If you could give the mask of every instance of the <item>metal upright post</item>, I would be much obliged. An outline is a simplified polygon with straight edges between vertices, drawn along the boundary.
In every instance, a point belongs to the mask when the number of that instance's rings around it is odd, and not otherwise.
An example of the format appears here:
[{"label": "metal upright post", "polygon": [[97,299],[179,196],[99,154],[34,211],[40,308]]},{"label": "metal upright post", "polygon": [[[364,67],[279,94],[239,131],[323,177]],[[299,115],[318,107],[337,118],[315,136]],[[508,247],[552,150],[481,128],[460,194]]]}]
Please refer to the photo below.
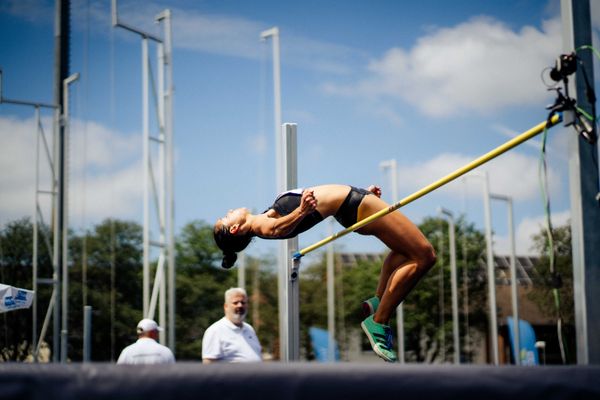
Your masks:
[{"label": "metal upright post", "polygon": [[[403,310],[403,304],[401,303],[396,307],[397,330],[398,352],[398,362],[402,364],[405,363],[404,319]],[[383,169],[390,169],[390,177],[392,197],[392,203],[396,203],[398,200],[398,190],[397,167],[397,162],[395,158],[390,160],[381,162],[379,166]]]},{"label": "metal upright post", "polygon": [[[330,363],[335,361],[335,292],[334,269],[334,247],[333,243],[329,243],[327,247],[326,272],[327,280],[327,292],[328,338],[328,356],[327,358]],[[330,234],[334,233],[333,223],[334,225],[334,219],[330,217],[329,222]]]},{"label": "metal upright post", "polygon": [[54,307],[53,361],[58,362],[62,353],[60,346],[60,333],[61,325],[60,314],[61,310],[60,303],[61,290],[60,286],[61,272],[59,263],[64,259],[61,253],[63,249],[62,240],[64,238],[63,231],[67,229],[64,225],[63,211],[65,188],[65,182],[64,175],[65,169],[63,157],[66,151],[64,140],[64,127],[60,120],[64,104],[63,96],[64,92],[63,87],[64,80],[68,78],[69,73],[70,29],[70,0],[57,0],[55,11],[54,58],[55,62],[54,75],[54,102],[58,107],[57,135],[56,152],[57,157],[58,197],[56,205],[55,233],[58,240],[57,246],[55,247],[57,260],[54,273],[56,300]]},{"label": "metal upright post", "polygon": [[[61,362],[66,362],[68,358],[68,286],[69,279],[68,272],[68,196],[67,179],[68,175],[67,162],[67,156],[63,153],[63,164],[65,165],[63,173],[63,178],[65,181],[63,185],[64,192],[62,197],[63,207],[62,256],[62,304],[61,355]],[[79,78],[79,73],[75,73],[63,81],[63,100],[64,98],[63,111],[64,141],[64,150],[68,149],[70,129],[69,98],[69,88],[70,84]]]},{"label": "metal upright post", "polygon": [[[280,332],[280,341],[285,343],[285,353],[282,353],[282,361],[299,361],[299,350],[299,281],[298,272],[300,261],[293,259],[293,255],[298,249],[298,237],[284,240],[287,257],[284,265],[285,271],[281,271],[283,276],[286,278],[285,293],[286,304],[284,312],[286,324],[284,331]],[[283,144],[284,152],[284,161],[286,166],[284,178],[285,187],[287,190],[295,188],[298,184],[297,171],[297,124],[285,123],[282,127]]]},{"label": "metal upright post", "polygon": [[[600,225],[598,153],[597,144],[590,145],[574,132],[570,132],[569,157],[572,246],[577,359],[577,364],[600,364],[600,342],[595,335],[600,331],[600,306],[596,300],[600,294]],[[561,8],[563,32],[563,49],[567,54],[582,46],[592,44],[591,16],[589,0],[561,0]],[[587,51],[577,53],[581,63],[575,75],[569,82],[569,90],[576,95],[577,105],[590,114],[592,107],[585,95],[587,91],[582,69],[584,68],[590,85],[594,88],[593,54]]]},{"label": "metal upright post", "polygon": [[514,354],[513,354],[516,366],[520,364],[520,337],[519,322],[518,299],[517,281],[516,272],[516,251],[514,229],[513,206],[512,197],[495,194],[490,194],[490,199],[505,201],[507,204],[509,239],[510,243],[510,269],[511,291],[511,298],[513,317],[514,345]]},{"label": "metal upright post", "polygon": [[483,183],[484,222],[485,226],[486,250],[487,273],[488,287],[489,317],[490,357],[494,365],[498,365],[499,361],[498,352],[498,338],[497,321],[496,298],[495,277],[493,253],[492,240],[492,230],[489,183],[487,171],[482,173],[470,173],[464,177],[477,177],[482,179]]},{"label": "metal upright post", "polygon": [[487,267],[488,292],[489,310],[489,330],[491,342],[490,344],[492,361],[494,365],[499,365],[498,342],[497,317],[496,302],[495,274],[494,267],[492,240],[491,217],[491,212],[489,190],[488,172],[484,172],[483,179],[484,182],[483,191],[485,222],[486,251]]},{"label": "metal upright post", "polygon": [[459,330],[458,312],[457,281],[456,251],[455,230],[454,215],[451,211],[444,208],[440,208],[440,212],[447,217],[449,228],[450,264],[451,270],[451,296],[452,300],[453,330],[454,362],[456,364],[460,364],[460,353]]},{"label": "metal upright post", "polygon": [[149,119],[148,82],[149,73],[148,58],[148,39],[142,36],[141,47],[142,79],[142,124],[143,146],[143,155],[142,159],[143,167],[143,189],[144,193],[143,202],[143,282],[143,315],[145,319],[148,315],[150,296],[150,216],[149,212],[150,206],[150,201],[148,195],[150,191],[150,175],[149,171],[150,149]]},{"label": "metal upright post", "polygon": [[88,305],[84,305],[84,316],[83,353],[83,362],[91,362],[91,346],[92,324],[92,307]]},{"label": "metal upright post", "polygon": [[241,288],[245,288],[246,286],[245,281],[246,283],[246,256],[244,252],[240,253],[239,261],[237,281],[238,282],[237,286]]},{"label": "metal upright post", "polygon": [[[280,53],[279,30],[277,26],[261,32],[260,37],[261,41],[266,41],[269,37],[272,38],[273,60],[273,82],[274,104],[275,161],[276,183],[276,191],[279,193],[285,191],[286,187],[284,174],[286,170],[286,164],[283,160],[284,154],[284,146],[282,145],[281,102],[280,61]],[[287,328],[287,319],[283,312],[287,308],[286,301],[287,273],[284,273],[289,255],[286,251],[287,247],[282,240],[278,245],[277,262],[279,267],[278,286],[278,295],[279,315],[280,337],[282,338],[282,334]],[[287,354],[287,342],[281,339],[280,342],[280,352],[283,360],[283,354]]]}]

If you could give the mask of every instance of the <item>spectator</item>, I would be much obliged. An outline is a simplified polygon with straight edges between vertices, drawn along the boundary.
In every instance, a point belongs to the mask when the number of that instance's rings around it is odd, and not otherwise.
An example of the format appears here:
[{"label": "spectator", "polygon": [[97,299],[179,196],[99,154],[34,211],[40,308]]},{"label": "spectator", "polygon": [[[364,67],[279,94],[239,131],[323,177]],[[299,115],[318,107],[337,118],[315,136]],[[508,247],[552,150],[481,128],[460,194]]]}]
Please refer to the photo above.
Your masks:
[{"label": "spectator", "polygon": [[118,359],[117,364],[170,364],[175,363],[175,359],[171,350],[167,347],[157,342],[159,333],[162,329],[153,319],[142,319],[137,326],[138,340],[134,343],[124,348]]},{"label": "spectator", "polygon": [[206,330],[202,342],[202,353],[203,363],[220,362],[258,362],[262,361],[261,354],[261,346],[255,332],[253,327],[244,321],[247,314],[248,304],[248,299],[246,291],[241,288],[230,288],[225,293],[224,312],[225,316],[213,324]]}]

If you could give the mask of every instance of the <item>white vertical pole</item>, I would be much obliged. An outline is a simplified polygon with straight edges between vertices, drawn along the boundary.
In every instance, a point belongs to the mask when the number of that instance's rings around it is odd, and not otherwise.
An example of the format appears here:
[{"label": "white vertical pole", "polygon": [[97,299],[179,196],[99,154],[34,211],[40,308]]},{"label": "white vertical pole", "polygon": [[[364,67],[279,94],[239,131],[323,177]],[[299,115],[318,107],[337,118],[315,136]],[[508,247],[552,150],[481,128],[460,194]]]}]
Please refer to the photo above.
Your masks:
[{"label": "white vertical pole", "polygon": [[[32,288],[35,294],[33,299],[32,308],[32,345],[33,362],[38,363],[38,355],[36,351],[37,337],[37,327],[38,285],[38,227],[38,219],[39,177],[39,152],[40,133],[40,112],[39,107],[35,107],[36,125],[36,156],[35,189],[35,198],[33,210],[33,238],[32,271]],[[2,97],[0,93],[0,99]]]},{"label": "white vertical pole", "polygon": [[519,320],[518,297],[516,269],[516,250],[515,241],[514,222],[513,205],[512,198],[508,198],[508,221],[510,237],[510,246],[511,250],[510,263],[511,291],[512,297],[513,321],[514,334],[515,362],[516,366],[520,364],[520,335]]},{"label": "white vertical pole", "polygon": [[148,38],[142,38],[142,111],[143,145],[143,191],[144,195],[143,202],[143,218],[144,222],[143,227],[143,314],[144,318],[148,317],[150,294],[149,241],[150,243],[149,212],[149,189],[150,185],[149,180],[150,154],[149,143],[150,139],[149,134],[149,105],[148,96],[149,92],[148,85],[149,72],[148,63]]},{"label": "white vertical pole", "polygon": [[455,365],[460,363],[460,351],[459,332],[458,309],[457,286],[456,246],[454,216],[452,212],[441,207],[440,212],[448,217],[449,231],[450,260],[451,274],[451,296],[452,300],[453,330],[454,361]]},{"label": "white vertical pole", "polygon": [[164,43],[165,49],[164,61],[165,67],[165,84],[166,88],[165,97],[165,120],[166,142],[166,171],[167,213],[168,229],[167,234],[168,272],[168,344],[171,350],[175,353],[175,324],[176,312],[175,301],[176,295],[174,233],[175,215],[174,192],[174,145],[173,114],[173,78],[172,41],[171,12],[167,9],[164,13],[164,19],[165,39]]},{"label": "white vertical pole", "polygon": [[486,171],[483,176],[484,183],[483,188],[484,209],[485,219],[486,252],[487,264],[488,293],[489,311],[489,326],[491,353],[492,361],[494,365],[499,365],[498,352],[497,319],[496,304],[495,277],[492,242],[491,215],[488,175]]},{"label": "white vertical pole", "polygon": [[520,337],[519,322],[518,299],[516,268],[516,252],[513,217],[513,203],[511,197],[497,194],[489,194],[492,199],[504,201],[507,203],[507,216],[509,236],[510,246],[510,269],[511,291],[511,298],[513,318],[514,346],[514,354],[513,354],[516,366],[520,364]]},{"label": "white vertical pole", "polygon": [[[285,191],[286,187],[283,177],[286,165],[283,161],[281,110],[280,65],[280,55],[279,30],[276,26],[260,33],[260,37],[263,41],[270,37],[272,38],[273,58],[273,70],[274,110],[275,156],[276,190],[279,193]],[[281,241],[278,246],[277,262],[279,267],[278,293],[280,340],[280,355],[282,360],[287,359],[288,347],[286,330],[288,329],[287,319],[284,314],[287,307],[286,295],[287,277],[286,267],[288,256],[285,243]]]},{"label": "white vertical pole", "polygon": [[246,257],[245,252],[241,252],[240,254],[239,267],[238,267],[237,286],[241,288],[245,288],[246,276],[245,271],[246,273]]},{"label": "white vertical pole", "polygon": [[[158,157],[158,195],[159,233],[160,250],[165,260],[165,254],[167,250],[166,245],[166,195],[165,185],[166,185],[166,154],[165,110],[164,106],[165,102],[164,83],[164,47],[163,43],[157,43],[157,86],[158,108],[157,112],[159,128]],[[159,325],[165,328],[166,320],[166,279],[165,268],[164,264],[157,266],[163,269],[159,288]],[[159,334],[159,340],[161,344],[167,345],[167,332],[163,330]]]},{"label": "white vertical pole", "polygon": [[[69,279],[68,272],[68,259],[69,255],[68,250],[68,189],[67,185],[68,181],[68,164],[67,162],[68,154],[64,154],[63,158],[65,165],[63,176],[64,182],[63,184],[64,190],[62,201],[63,201],[63,216],[62,249],[62,311],[61,315],[62,319],[61,338],[61,362],[66,363],[68,356],[68,283]],[[69,98],[69,85],[80,77],[77,73],[69,76],[63,83],[63,97],[64,101],[63,110],[64,138],[64,148],[69,149],[70,131]]]},{"label": "white vertical pole", "polygon": [[[287,258],[286,259],[284,275],[286,282],[285,288],[286,292],[286,301],[285,318],[287,323],[286,330],[286,340],[287,346],[286,357],[282,361],[298,361],[300,356],[299,351],[299,283],[298,275],[299,260],[293,259],[293,255],[298,249],[298,238],[295,237],[284,241]],[[286,123],[282,127],[281,131],[283,138],[282,142],[285,150],[284,154],[285,169],[284,180],[285,188],[289,190],[294,188],[298,185],[297,172],[297,124]]]},{"label": "white vertical pole", "polygon": [[53,253],[52,257],[53,271],[53,343],[52,362],[60,362],[59,352],[60,344],[60,304],[59,300],[60,296],[60,272],[59,247],[60,243],[58,218],[59,214],[60,203],[59,182],[60,177],[58,165],[61,155],[62,150],[60,144],[59,137],[61,118],[60,111],[57,107],[55,111],[54,122],[53,146],[54,150],[54,162],[55,166],[53,176],[53,195],[52,199],[53,225]]},{"label": "white vertical pole", "polygon": [[[158,154],[158,213],[160,253],[163,255],[163,260],[169,262],[166,258],[167,248],[167,244],[166,231],[167,227],[166,208],[166,191],[167,169],[165,111],[165,81],[164,74],[165,70],[164,55],[164,44],[160,41],[157,45],[157,52],[158,110],[157,110],[159,129]],[[164,262],[157,267],[162,269],[161,274],[162,278],[159,287],[159,325],[163,327],[166,326],[166,290],[167,286],[166,281],[165,264]],[[159,334],[160,344],[167,345],[168,331],[163,330]]]},{"label": "white vertical pole", "polygon": [[[397,328],[398,354],[398,360],[401,364],[405,363],[405,349],[403,304],[402,303],[397,306],[396,312]],[[383,170],[390,168],[390,177],[392,196],[392,203],[395,204],[398,200],[398,189],[397,166],[397,162],[395,158],[390,160],[381,162],[380,166]]]},{"label": "white vertical pole", "polygon": [[[334,267],[334,251],[333,242],[330,242],[327,247],[326,273],[327,275],[327,301],[328,323],[328,362],[334,362],[335,360],[335,302],[334,304],[335,294]],[[329,224],[330,235],[334,234],[334,219],[330,217]]]}]

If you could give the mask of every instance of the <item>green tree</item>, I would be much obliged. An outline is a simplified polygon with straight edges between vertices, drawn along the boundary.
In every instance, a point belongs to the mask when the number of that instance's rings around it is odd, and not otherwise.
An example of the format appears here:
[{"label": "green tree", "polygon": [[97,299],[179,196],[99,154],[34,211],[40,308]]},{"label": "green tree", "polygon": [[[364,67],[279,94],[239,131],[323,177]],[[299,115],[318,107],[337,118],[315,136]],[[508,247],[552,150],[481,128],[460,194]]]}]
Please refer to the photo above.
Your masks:
[{"label": "green tree", "polygon": [[[81,361],[83,349],[83,305],[90,305],[93,311],[92,324],[92,343],[91,356],[93,361],[115,361],[124,347],[136,340],[135,326],[142,317],[142,227],[136,222],[108,219],[94,227],[92,231],[80,236],[71,235],[69,248],[71,261],[69,276],[69,359]],[[82,280],[84,267],[87,274],[86,282]]]},{"label": "green tree", "polygon": [[[408,361],[429,362],[435,360],[443,362],[451,360],[453,355],[452,340],[452,311],[451,304],[449,246],[448,224],[446,219],[427,217],[419,227],[437,251],[437,263],[405,300],[405,326],[407,357]],[[487,315],[485,311],[486,297],[486,284],[484,264],[482,260],[485,254],[484,235],[461,216],[455,220],[455,230],[458,296],[459,299],[468,299],[468,304],[459,301],[460,337],[462,358],[468,360],[472,358],[471,346],[475,331],[484,332],[487,326]]]},{"label": "green tree", "polygon": [[[535,269],[533,290],[529,293],[529,298],[536,303],[544,314],[558,320],[559,316],[562,321],[562,325],[559,329],[563,339],[563,346],[567,362],[574,362],[573,356],[576,339],[574,325],[574,303],[572,254],[570,221],[565,225],[553,228],[552,233],[554,252],[554,275],[551,271],[549,253],[549,240],[546,229],[533,236],[534,247],[541,255]],[[550,356],[554,347],[558,350],[554,353],[559,353],[559,339],[557,330],[557,336],[550,338],[545,338],[549,347],[547,351],[548,357],[547,362],[562,363],[560,359],[553,360]]]},{"label": "green tree", "polygon": [[[33,227],[31,221],[27,218],[9,222],[0,232],[0,283],[28,289],[32,289],[33,250]],[[32,324],[32,309],[26,310],[22,309],[0,314],[0,359],[4,361],[23,361],[31,354]],[[52,243],[52,238],[46,226],[40,225],[40,239],[38,253],[38,276],[52,277],[52,267],[51,260],[46,243]],[[43,321],[44,315],[49,303],[52,287],[40,285],[36,294],[38,305],[38,321]]]}]

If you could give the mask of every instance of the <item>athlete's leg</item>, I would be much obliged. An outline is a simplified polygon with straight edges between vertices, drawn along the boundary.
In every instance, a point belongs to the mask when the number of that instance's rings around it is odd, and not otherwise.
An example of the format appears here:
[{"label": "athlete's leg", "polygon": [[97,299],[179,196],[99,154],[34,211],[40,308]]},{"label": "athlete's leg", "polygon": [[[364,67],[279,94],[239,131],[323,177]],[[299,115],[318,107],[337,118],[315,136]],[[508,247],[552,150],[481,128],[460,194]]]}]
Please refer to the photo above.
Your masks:
[{"label": "athlete's leg", "polygon": [[[400,211],[395,211],[372,222],[359,230],[361,234],[373,235],[379,238],[391,251],[383,264],[379,283],[376,294],[380,297],[380,304],[373,318],[376,323],[387,324],[396,307],[400,304],[421,278],[435,264],[435,253],[431,245],[419,229],[406,217]],[[359,208],[359,219],[362,219],[389,206],[376,196],[365,196]]]}]

